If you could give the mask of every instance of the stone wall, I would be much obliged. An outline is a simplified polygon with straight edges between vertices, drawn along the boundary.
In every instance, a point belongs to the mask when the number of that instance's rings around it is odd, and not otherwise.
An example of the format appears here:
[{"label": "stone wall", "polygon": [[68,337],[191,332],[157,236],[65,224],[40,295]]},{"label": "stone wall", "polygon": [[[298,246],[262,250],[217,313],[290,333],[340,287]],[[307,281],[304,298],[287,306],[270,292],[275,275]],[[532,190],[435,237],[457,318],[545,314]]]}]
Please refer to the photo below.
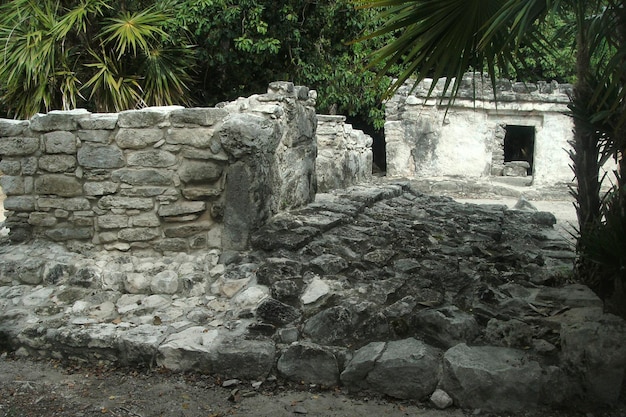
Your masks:
[{"label": "stone wall", "polygon": [[37,238],[61,242],[74,249],[98,248],[123,250],[190,251],[212,248],[241,249],[246,247],[250,232],[278,211],[300,206],[314,200],[316,185],[315,165],[316,141],[315,92],[286,82],[271,83],[266,94],[256,95],[212,108],[155,107],[115,114],[93,114],[84,110],[58,111],[36,115],[28,121],[0,120],[0,166],[2,188],[7,197],[4,203],[11,240],[17,243]]},{"label": "stone wall", "polygon": [[491,80],[470,74],[464,77],[457,99],[448,107],[449,98],[441,96],[445,80],[440,80],[433,90],[431,98],[427,98],[433,80],[425,80],[411,92],[412,84],[403,85],[386,106],[386,121],[385,128],[387,159],[387,175],[394,176],[425,177],[440,176],[486,177],[503,175],[504,167],[503,147],[504,129],[510,125],[534,127],[534,165],[532,175],[533,185],[552,185],[571,182],[573,176],[567,151],[572,136],[573,122],[566,112],[572,85],[560,85],[555,82],[521,83],[504,80],[497,81],[495,100]]},{"label": "stone wall", "polygon": [[318,115],[317,135],[318,153],[316,164],[317,179],[319,192],[325,192],[332,189],[348,187],[360,183],[370,181],[372,177],[372,138],[360,130],[353,129],[352,125],[345,123],[346,116],[324,115]]}]

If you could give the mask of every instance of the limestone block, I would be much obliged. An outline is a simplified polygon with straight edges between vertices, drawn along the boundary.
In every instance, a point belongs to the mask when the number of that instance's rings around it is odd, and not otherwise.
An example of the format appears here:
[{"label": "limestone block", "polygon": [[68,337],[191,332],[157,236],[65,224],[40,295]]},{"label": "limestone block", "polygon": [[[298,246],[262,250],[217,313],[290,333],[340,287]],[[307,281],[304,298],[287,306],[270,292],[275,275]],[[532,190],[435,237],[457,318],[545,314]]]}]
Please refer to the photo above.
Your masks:
[{"label": "limestone block", "polygon": [[113,130],[117,126],[118,114],[116,113],[105,113],[103,114],[91,114],[87,117],[78,118],[78,124],[81,129],[90,130]]},{"label": "limestone block", "polygon": [[49,154],[75,154],[77,149],[76,138],[73,133],[66,131],[55,131],[53,132],[47,133],[42,136],[44,148],[45,152]]},{"label": "limestone block", "polygon": [[524,351],[504,347],[482,346],[471,347],[461,343],[451,348],[444,354],[443,373],[440,387],[444,390],[454,399],[457,406],[464,408],[480,408],[485,411],[496,412],[509,412],[527,410],[537,407],[543,387],[542,370],[539,364],[528,357]]},{"label": "limestone block", "polygon": [[20,212],[27,212],[35,210],[35,198],[31,196],[8,196],[3,203],[5,210]]},{"label": "limestone block", "polygon": [[191,224],[187,224],[176,226],[169,227],[165,228],[164,233],[166,237],[175,238],[186,237],[190,237],[204,231],[212,230],[214,223],[210,221],[203,221],[201,222],[195,222]]},{"label": "limestone block", "polygon": [[20,195],[25,194],[25,188],[24,177],[17,176],[4,175],[0,177],[0,185],[4,194],[9,195]]},{"label": "limestone block", "polygon": [[38,164],[40,168],[45,171],[56,173],[68,172],[72,171],[76,168],[77,164],[76,157],[73,155],[44,155],[39,158]]},{"label": "limestone block", "polygon": [[123,149],[142,149],[155,144],[164,138],[164,131],[157,129],[120,129],[116,135],[115,140],[118,146]]},{"label": "limestone block", "polygon": [[56,174],[50,174],[52,175],[42,176],[35,180],[35,192],[40,195],[55,195],[63,197],[74,197],[82,195],[83,191],[82,184],[74,177]]},{"label": "limestone block", "polygon": [[151,292],[154,294],[174,294],[178,291],[179,285],[179,277],[177,273],[173,271],[169,270],[165,270],[155,275],[152,279],[150,285]]},{"label": "limestone block", "polygon": [[214,133],[214,128],[171,128],[167,130],[166,143],[172,145],[187,145],[202,149],[208,148],[212,145]]},{"label": "limestone block", "polygon": [[121,197],[110,195],[101,198],[98,204],[99,207],[105,209],[111,209],[115,208],[130,209],[146,210],[150,209],[154,207],[154,201],[150,198],[128,197]]},{"label": "limestone block", "polygon": [[90,142],[97,143],[108,144],[112,136],[111,130],[80,130],[76,133],[79,139],[84,142]]},{"label": "limestone block", "polygon": [[166,205],[161,205],[158,210],[158,215],[162,217],[179,216],[189,214],[196,214],[205,211],[207,206],[205,202],[187,202],[183,201],[172,204]]},{"label": "limestone block", "polygon": [[120,240],[128,242],[133,242],[148,241],[160,236],[160,232],[158,228],[144,228],[136,227],[134,228],[130,228],[124,229],[119,231],[118,236]]},{"label": "limestone block", "polygon": [[234,378],[251,379],[263,379],[269,374],[273,367],[275,362],[276,350],[274,343],[270,340],[250,340],[238,338],[226,338],[215,345],[215,348],[211,350],[211,364],[212,372],[218,375],[226,376]]},{"label": "limestone block", "polygon": [[62,111],[51,111],[46,114],[37,114],[30,119],[30,129],[34,131],[40,131],[44,132],[53,131],[61,131],[59,130],[69,131],[76,130],[78,125],[77,120],[86,117],[91,113],[84,109],[74,109],[76,110]]},{"label": "limestone block", "polygon": [[177,191],[173,188],[161,186],[130,186],[127,184],[123,184],[124,188],[121,188],[119,192],[119,196],[128,197],[157,197],[158,200],[170,201],[170,199],[177,200],[178,198]]},{"label": "limestone block", "polygon": [[97,219],[97,224],[99,228],[104,229],[112,229],[125,228],[129,226],[129,216],[125,215],[108,214],[108,215],[99,216]]},{"label": "limestone block", "polygon": [[93,181],[94,182],[86,182],[83,187],[85,195],[90,196],[101,196],[109,194],[113,194],[117,192],[119,184],[114,182],[108,181],[101,181],[97,182]]},{"label": "limestone block", "polygon": [[229,114],[225,109],[219,108],[184,108],[186,109],[173,110],[170,116],[170,120],[173,126],[179,127],[186,125],[212,126],[221,121]]},{"label": "limestone block", "polygon": [[124,155],[121,149],[115,146],[101,146],[85,143],[78,151],[78,161],[81,166],[88,168],[119,168],[125,165]]},{"label": "limestone block", "polygon": [[166,151],[155,149],[150,150],[134,152],[127,154],[127,164],[130,166],[135,166],[159,168],[168,167],[174,165],[176,162],[176,157],[173,153]]},{"label": "limestone block", "polygon": [[29,122],[25,121],[9,119],[0,119],[0,137],[15,136],[20,136],[29,126]]},{"label": "limestone block", "polygon": [[277,124],[261,116],[243,113],[235,113],[228,116],[221,127],[216,133],[220,138],[223,147],[226,152],[238,159],[244,156],[259,152],[269,152],[275,150],[280,139]]},{"label": "limestone block", "polygon": [[56,228],[50,230],[46,230],[43,235],[47,236],[50,240],[56,241],[81,240],[91,239],[93,236],[93,227],[84,227],[80,228],[69,225],[66,227],[61,227],[57,226]]},{"label": "limestone block", "polygon": [[183,106],[164,106],[162,107],[150,107],[138,110],[133,110],[123,111],[119,113],[118,122],[119,127],[124,128],[141,128],[155,126],[160,126],[169,124],[169,116],[172,111],[183,110]]},{"label": "limestone block", "polygon": [[153,213],[143,213],[138,215],[132,216],[130,219],[130,225],[134,227],[160,227],[160,221],[157,215]]},{"label": "limestone block", "polygon": [[0,156],[19,156],[32,154],[39,149],[39,139],[32,137],[3,137],[0,141]]},{"label": "limestone block", "polygon": [[38,158],[34,157],[26,157],[21,159],[22,173],[22,175],[34,175],[37,173],[38,165]]},{"label": "limestone block", "polygon": [[303,330],[304,334],[308,336],[313,341],[325,345],[347,345],[351,336],[354,331],[353,318],[351,311],[344,307],[340,306],[336,306],[321,311],[306,321]]},{"label": "limestone block", "polygon": [[330,387],[337,385],[339,381],[339,369],[337,359],[330,349],[308,342],[298,342],[289,346],[278,359],[277,366],[278,371],[286,378],[293,381],[318,384],[323,386]]},{"label": "limestone block", "polygon": [[181,154],[183,158],[190,159],[210,160],[214,160],[224,162],[228,161],[228,156],[223,150],[220,143],[218,138],[213,137],[209,149],[184,149]]},{"label": "limestone block", "polygon": [[[149,292],[151,281],[151,279],[142,273],[136,273],[127,273],[124,280],[124,287],[127,292],[131,294],[143,294]],[[118,301],[118,310],[120,309]]]},{"label": "limestone block", "polygon": [[476,338],[480,333],[480,328],[473,315],[466,313],[454,305],[435,309],[428,309],[418,312],[412,320],[413,325],[427,341],[431,341],[437,344],[448,348],[464,341],[470,342]]},{"label": "limestone block", "polygon": [[208,372],[212,371],[210,357],[209,353],[218,342],[219,333],[218,330],[208,330],[204,327],[197,326],[186,329],[182,331],[168,336],[158,349],[157,364],[167,369],[175,371],[186,371],[191,370]]},{"label": "limestone block", "polygon": [[159,241],[155,243],[155,249],[161,252],[184,252],[188,250],[187,240],[182,238],[167,238]]},{"label": "limestone block", "polygon": [[162,185],[172,185],[173,181],[173,173],[170,171],[147,168],[143,169],[135,169],[124,168],[111,172],[111,180],[137,186]]},{"label": "limestone block", "polygon": [[21,172],[21,165],[20,161],[3,159],[4,160],[0,160],[0,174],[9,175],[19,175]]},{"label": "limestone block", "polygon": [[166,326],[157,326],[150,324],[143,324],[131,328],[126,331],[120,332],[119,339],[119,349],[122,363],[126,365],[148,364],[152,362],[158,351],[158,347],[164,340],[168,330]]},{"label": "limestone block", "polygon": [[54,226],[57,222],[57,218],[53,215],[49,213],[45,212],[30,212],[28,221],[30,225],[41,227],[50,227]]},{"label": "limestone block", "polygon": [[186,199],[191,200],[203,200],[219,196],[223,191],[220,186],[208,186],[204,187],[186,187],[182,189],[182,194]]},{"label": "limestone block", "polygon": [[222,165],[213,161],[185,160],[180,165],[178,171],[179,178],[186,184],[192,183],[210,183],[216,181],[222,175],[223,169]]},{"label": "limestone block", "polygon": [[47,208],[51,208],[65,210],[69,211],[88,210],[92,207],[90,203],[86,198],[79,197],[73,198],[64,198],[40,197],[37,201],[38,207],[42,209]]}]

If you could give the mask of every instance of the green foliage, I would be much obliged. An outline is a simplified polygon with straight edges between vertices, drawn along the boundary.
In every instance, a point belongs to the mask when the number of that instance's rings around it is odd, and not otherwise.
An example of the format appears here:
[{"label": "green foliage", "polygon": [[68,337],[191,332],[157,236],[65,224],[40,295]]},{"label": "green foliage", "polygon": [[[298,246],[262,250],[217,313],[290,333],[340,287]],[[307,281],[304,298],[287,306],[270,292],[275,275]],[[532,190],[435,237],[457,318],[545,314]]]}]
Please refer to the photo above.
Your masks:
[{"label": "green foliage", "polygon": [[[187,69],[192,63],[192,57],[184,47],[176,47],[163,28],[168,19],[167,14],[154,8],[143,8],[138,10],[124,9],[117,11],[117,2],[110,0],[89,0],[67,1],[45,0],[15,0],[0,5],[0,42],[2,46],[0,66],[0,103],[6,115],[26,118],[38,112],[56,109],[68,109],[83,106],[95,111],[117,111],[141,106],[186,103],[187,84],[190,80]],[[139,8],[143,5],[132,3]]]},{"label": "green foliage", "polygon": [[167,33],[179,33],[183,28],[191,34],[191,42],[196,45],[198,65],[194,100],[202,105],[213,105],[217,102],[264,91],[271,81],[283,80],[310,87],[318,91],[317,110],[321,113],[335,112],[360,117],[380,128],[384,122],[382,97],[388,86],[387,81],[375,82],[376,72],[365,69],[365,59],[383,40],[379,40],[358,44],[349,43],[374,26],[377,14],[356,10],[351,0],[333,0],[325,2],[306,0],[289,0],[278,3],[264,0],[179,0],[168,2],[168,9],[173,10],[174,18],[168,25]]}]

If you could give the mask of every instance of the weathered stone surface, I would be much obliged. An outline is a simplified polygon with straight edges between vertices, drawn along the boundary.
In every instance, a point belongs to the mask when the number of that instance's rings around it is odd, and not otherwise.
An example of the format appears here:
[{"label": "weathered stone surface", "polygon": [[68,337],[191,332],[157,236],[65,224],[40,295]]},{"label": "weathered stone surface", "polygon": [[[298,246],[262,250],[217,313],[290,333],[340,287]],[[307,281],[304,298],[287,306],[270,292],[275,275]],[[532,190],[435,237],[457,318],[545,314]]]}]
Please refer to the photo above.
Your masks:
[{"label": "weathered stone surface", "polygon": [[91,114],[87,117],[78,118],[78,124],[81,129],[92,130],[113,130],[117,126],[118,114]]},{"label": "weathered stone surface", "polygon": [[107,195],[101,198],[99,202],[99,206],[105,209],[115,208],[134,209],[138,209],[142,210],[151,209],[154,205],[153,200],[148,198],[143,198],[121,197]]},{"label": "weathered stone surface", "polygon": [[278,143],[279,139],[278,133],[275,126],[270,121],[263,117],[250,114],[230,114],[224,121],[224,123],[216,134],[220,137],[223,148],[230,154],[236,158],[241,158],[245,155],[257,152],[269,152],[275,149]]},{"label": "weathered stone surface", "polygon": [[49,154],[75,154],[77,149],[76,137],[73,133],[66,131],[57,131],[48,133],[42,135],[45,152]]},{"label": "weathered stone surface", "polygon": [[43,155],[39,160],[39,167],[43,170],[54,173],[58,173],[72,171],[76,168],[77,164],[76,157],[72,155]]},{"label": "weathered stone surface", "polygon": [[434,309],[429,309],[423,310],[416,314],[412,324],[421,335],[428,341],[434,344],[447,348],[451,347],[462,342],[472,342],[480,333],[480,328],[473,315],[462,311],[455,306],[450,306]]},{"label": "weathered stone surface", "polygon": [[80,130],[76,133],[79,139],[84,142],[92,142],[97,143],[108,144],[112,136],[111,131],[107,130]]},{"label": "weathered stone surface", "polygon": [[120,129],[115,137],[115,140],[118,146],[123,149],[142,149],[155,144],[163,139],[164,135],[163,131],[159,129]]},{"label": "weathered stone surface", "polygon": [[53,175],[49,175],[40,177],[35,180],[35,192],[40,195],[55,195],[63,197],[76,197],[83,194],[83,188],[81,183],[76,178],[63,175]]},{"label": "weathered stone surface", "polygon": [[94,168],[121,168],[125,163],[123,152],[120,148],[113,146],[103,146],[93,145],[89,143],[85,143],[78,151],[77,155],[79,164],[85,167]]},{"label": "weathered stone surface", "polygon": [[172,111],[183,109],[181,106],[167,106],[163,107],[148,107],[144,109],[124,111],[119,113],[118,122],[119,127],[124,128],[139,128],[148,127],[166,124],[168,123],[169,115]]},{"label": "weathered stone surface", "polygon": [[85,182],[83,186],[84,191],[86,196],[101,196],[110,194],[114,194],[119,189],[119,184],[114,182],[108,181],[101,181],[97,182]]},{"label": "weathered stone surface", "polygon": [[219,108],[185,108],[187,109],[174,110],[170,116],[171,123],[176,126],[181,125],[193,124],[203,126],[211,126],[223,120],[228,114],[226,110]]},{"label": "weathered stone surface", "polygon": [[148,241],[156,238],[160,236],[159,229],[155,228],[139,227],[135,227],[133,228],[127,228],[119,231],[118,236],[120,240],[130,242],[144,241]]},{"label": "weathered stone surface", "polygon": [[212,128],[172,128],[167,130],[166,143],[174,145],[187,145],[202,149],[210,148],[212,146],[214,131]]},{"label": "weathered stone surface", "polygon": [[441,387],[455,400],[455,404],[464,408],[478,408],[496,412],[503,411],[526,410],[535,408],[539,405],[540,393],[542,389],[542,370],[539,364],[527,357],[523,351],[513,349],[488,346],[469,347],[464,342],[446,351],[444,355]]},{"label": "weathered stone surface", "polygon": [[222,175],[223,169],[221,165],[211,161],[185,160],[180,164],[178,171],[179,178],[185,183],[210,183],[218,179]]},{"label": "weathered stone surface", "polygon": [[192,224],[188,224],[177,226],[168,227],[164,229],[165,236],[174,238],[179,237],[189,237],[194,235],[198,233],[210,230],[214,227],[214,222],[196,222]]},{"label": "weathered stone surface", "polygon": [[79,197],[73,198],[39,198],[37,201],[39,208],[51,208],[72,211],[89,210],[91,207],[90,201],[85,198]]},{"label": "weathered stone surface", "polygon": [[388,342],[386,347],[376,362],[375,366],[368,374],[366,379],[370,387],[393,397],[407,399],[421,399],[431,395],[439,383],[440,359],[441,354],[439,350],[414,339],[410,338],[403,340]]},{"label": "weathered stone surface", "polygon": [[320,344],[329,345],[344,345],[353,330],[353,320],[351,311],[344,307],[336,306],[323,310],[306,321],[303,331],[313,341]]},{"label": "weathered stone surface", "polygon": [[178,274],[173,271],[167,270],[157,273],[152,279],[150,286],[151,292],[155,294],[174,294],[178,291],[179,285],[180,280]]},{"label": "weathered stone surface", "polygon": [[206,210],[206,203],[202,202],[183,202],[185,201],[167,205],[161,205],[158,210],[158,215],[162,217],[177,216],[200,213]]},{"label": "weathered stone surface", "polygon": [[75,110],[63,111],[59,111],[57,110],[51,111],[46,114],[35,114],[30,120],[30,129],[36,131],[57,131],[61,130],[68,131],[76,130],[78,125],[77,120],[87,117],[90,113],[84,109],[73,109]]},{"label": "weathered stone surface", "polygon": [[97,224],[99,228],[104,229],[110,229],[125,228],[129,226],[129,215],[121,215],[109,214],[107,215],[102,215],[97,218]]},{"label": "weathered stone surface", "polygon": [[89,227],[79,227],[65,227],[67,228],[58,227],[54,229],[45,231],[45,235],[51,240],[57,242],[61,242],[71,240],[82,240],[91,239],[94,233],[93,228]]},{"label": "weathered stone surface", "polygon": [[339,371],[337,359],[333,353],[328,349],[312,343],[300,342],[288,347],[282,354],[278,360],[277,365],[278,371],[286,378],[293,381],[302,381],[330,387],[337,385],[339,381]]},{"label": "weathered stone surface", "polygon": [[29,125],[28,121],[24,121],[9,119],[0,119],[0,136],[4,137],[15,136],[21,135],[24,131]]},{"label": "weathered stone surface", "polygon": [[572,323],[564,326],[561,332],[561,343],[564,362],[577,371],[583,377],[582,384],[585,390],[590,393],[591,399],[600,403],[613,404],[617,402],[621,392],[626,374],[626,347],[623,342],[626,338],[626,325],[623,320],[611,315],[606,314],[599,321]]},{"label": "weathered stone surface", "polygon": [[3,175],[0,178],[0,184],[5,195],[20,195],[25,194],[25,181],[24,177],[16,176]]},{"label": "weathered stone surface", "polygon": [[39,139],[34,137],[3,137],[0,143],[0,155],[5,156],[14,156],[29,155],[35,152],[39,147]]},{"label": "weathered stone surface", "polygon": [[299,319],[301,315],[297,309],[272,298],[267,298],[257,307],[256,314],[259,318],[265,322],[281,326]]},{"label": "weathered stone surface", "polygon": [[151,150],[134,152],[127,156],[127,164],[130,166],[135,166],[161,168],[171,166],[176,163],[176,157],[173,153],[166,151],[155,149]]},{"label": "weathered stone surface", "polygon": [[116,182],[120,182],[138,186],[145,185],[145,186],[156,185],[162,185],[164,186],[173,184],[173,177],[172,172],[163,170],[144,168],[146,169],[138,169],[124,168],[112,172],[111,179]]}]

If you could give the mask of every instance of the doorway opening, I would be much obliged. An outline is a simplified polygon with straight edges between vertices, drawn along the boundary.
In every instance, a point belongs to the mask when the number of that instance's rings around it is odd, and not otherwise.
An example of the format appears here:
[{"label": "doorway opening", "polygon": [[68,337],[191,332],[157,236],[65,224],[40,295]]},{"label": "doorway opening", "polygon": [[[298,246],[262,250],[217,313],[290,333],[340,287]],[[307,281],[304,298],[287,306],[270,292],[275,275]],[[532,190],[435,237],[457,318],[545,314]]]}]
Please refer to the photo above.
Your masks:
[{"label": "doorway opening", "polygon": [[[534,159],[535,126],[510,125],[505,125],[504,150],[504,160],[505,166],[516,167],[522,175],[525,168],[525,175],[533,175]],[[526,164],[523,163],[525,160]]]}]

